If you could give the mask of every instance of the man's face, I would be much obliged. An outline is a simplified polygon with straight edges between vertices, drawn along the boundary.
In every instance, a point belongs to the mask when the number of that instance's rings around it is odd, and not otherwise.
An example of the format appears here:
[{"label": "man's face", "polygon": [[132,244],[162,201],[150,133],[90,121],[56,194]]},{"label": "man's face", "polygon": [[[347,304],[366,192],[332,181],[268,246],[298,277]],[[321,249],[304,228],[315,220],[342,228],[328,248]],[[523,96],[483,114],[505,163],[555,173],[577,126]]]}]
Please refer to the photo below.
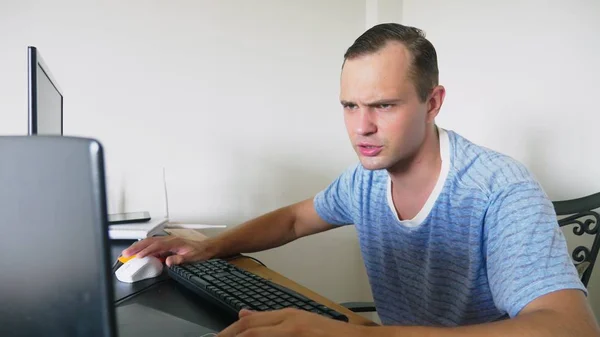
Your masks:
[{"label": "man's face", "polygon": [[391,42],[378,52],[357,57],[346,61],[342,71],[340,100],[344,108],[345,125],[353,146],[363,166],[369,170],[402,168],[418,150],[425,140],[426,128],[433,118],[428,112],[429,103],[420,101],[413,83],[409,76],[409,69],[411,58],[407,49],[401,43]]}]

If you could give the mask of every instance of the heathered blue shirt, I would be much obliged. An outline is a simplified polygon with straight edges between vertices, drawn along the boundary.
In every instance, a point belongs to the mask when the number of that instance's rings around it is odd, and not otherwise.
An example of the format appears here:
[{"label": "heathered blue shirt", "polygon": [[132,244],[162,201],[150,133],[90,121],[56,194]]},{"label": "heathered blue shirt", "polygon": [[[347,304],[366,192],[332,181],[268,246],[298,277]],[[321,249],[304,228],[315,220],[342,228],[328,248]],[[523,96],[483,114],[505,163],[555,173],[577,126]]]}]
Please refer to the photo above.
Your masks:
[{"label": "heathered blue shirt", "polygon": [[336,225],[354,224],[357,231],[363,258],[379,316],[385,325],[455,326],[494,321],[507,316],[514,317],[530,302],[539,296],[562,289],[585,289],[578,276],[569,254],[552,205],[542,188],[523,165],[504,155],[474,144],[455,133],[439,128],[442,167],[439,179],[427,202],[415,218],[400,222],[392,202],[390,178],[386,170],[366,170],[359,164],[348,169],[329,186],[315,197],[316,212],[327,222]]}]

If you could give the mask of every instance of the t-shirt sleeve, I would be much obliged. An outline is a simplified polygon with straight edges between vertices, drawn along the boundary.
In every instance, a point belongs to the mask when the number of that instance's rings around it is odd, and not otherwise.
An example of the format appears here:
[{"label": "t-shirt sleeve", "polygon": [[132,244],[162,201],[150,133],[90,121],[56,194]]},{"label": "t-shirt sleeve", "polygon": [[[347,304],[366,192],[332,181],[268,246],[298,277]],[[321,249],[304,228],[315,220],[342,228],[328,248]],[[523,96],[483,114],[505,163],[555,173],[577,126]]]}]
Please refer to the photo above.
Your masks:
[{"label": "t-shirt sleeve", "polygon": [[353,201],[355,197],[353,194],[356,182],[359,176],[359,165],[354,165],[346,170],[340,175],[327,187],[318,193],[314,198],[314,206],[317,213],[323,220],[332,225],[349,225],[354,223],[353,218],[353,210],[355,206]]},{"label": "t-shirt sleeve", "polygon": [[563,289],[581,289],[587,296],[587,291],[581,282],[568,251],[565,238],[558,224],[557,218],[552,204],[539,184],[535,182],[524,182],[508,186],[498,193],[493,195],[484,221],[485,231],[487,236],[485,250],[488,279],[495,303],[499,310],[503,311],[514,317],[529,303],[540,296]]}]

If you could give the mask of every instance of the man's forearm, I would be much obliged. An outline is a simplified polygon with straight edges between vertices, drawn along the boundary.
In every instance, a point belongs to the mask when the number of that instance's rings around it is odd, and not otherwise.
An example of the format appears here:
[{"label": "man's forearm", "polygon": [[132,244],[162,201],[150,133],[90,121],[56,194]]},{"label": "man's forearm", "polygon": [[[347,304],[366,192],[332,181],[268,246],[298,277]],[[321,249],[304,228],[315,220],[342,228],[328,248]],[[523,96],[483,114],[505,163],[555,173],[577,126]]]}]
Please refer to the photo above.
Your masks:
[{"label": "man's forearm", "polygon": [[214,257],[222,257],[231,256],[240,253],[250,253],[265,250],[283,245],[297,238],[294,228],[295,217],[290,206],[281,208],[246,222],[209,240],[211,246],[210,250],[214,252]]},{"label": "man's forearm", "polygon": [[503,337],[507,336],[542,337],[596,337],[600,335],[594,322],[584,317],[566,317],[558,312],[550,310],[541,310],[535,312],[529,313],[507,320],[490,323],[476,325],[448,328],[426,327],[414,326],[416,327],[365,327],[360,336],[371,337],[465,337],[476,336]]}]

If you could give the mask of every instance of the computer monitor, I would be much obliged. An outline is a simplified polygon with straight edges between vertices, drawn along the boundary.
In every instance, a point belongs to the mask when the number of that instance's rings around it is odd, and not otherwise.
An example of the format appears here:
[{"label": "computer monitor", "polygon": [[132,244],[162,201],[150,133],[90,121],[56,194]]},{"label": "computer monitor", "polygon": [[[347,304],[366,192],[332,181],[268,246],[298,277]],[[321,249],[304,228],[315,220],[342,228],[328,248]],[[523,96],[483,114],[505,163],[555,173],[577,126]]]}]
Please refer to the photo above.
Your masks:
[{"label": "computer monitor", "polygon": [[40,54],[39,50],[35,47],[29,45],[28,50],[28,135],[63,135],[63,95],[60,88]]},{"label": "computer monitor", "polygon": [[44,336],[115,337],[116,325],[113,304],[113,284],[110,275],[110,259],[107,229],[106,200],[103,150],[99,142],[89,139],[58,136],[0,136],[0,158],[10,160],[0,160],[0,230],[4,239],[0,249],[0,336]]},{"label": "computer monitor", "polygon": [[[4,239],[0,247],[0,336],[138,337],[173,336],[214,336],[214,330],[153,308],[151,302],[124,303],[115,309],[115,297],[109,247],[105,176],[103,147],[97,140],[83,138],[54,136],[0,136],[0,158],[9,160],[0,161],[0,231]],[[137,287],[126,287],[131,293],[140,292],[153,284],[143,283]]]}]

